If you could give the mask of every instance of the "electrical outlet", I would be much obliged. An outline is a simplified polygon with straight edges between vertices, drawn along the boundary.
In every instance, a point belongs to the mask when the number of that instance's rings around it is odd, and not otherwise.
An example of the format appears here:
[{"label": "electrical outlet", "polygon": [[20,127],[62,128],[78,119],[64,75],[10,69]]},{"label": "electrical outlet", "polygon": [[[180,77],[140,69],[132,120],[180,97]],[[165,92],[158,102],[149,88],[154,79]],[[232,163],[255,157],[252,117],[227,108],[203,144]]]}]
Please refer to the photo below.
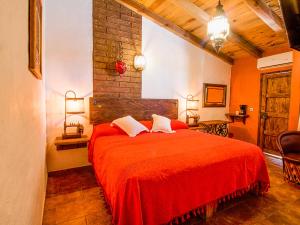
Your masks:
[{"label": "electrical outlet", "polygon": [[249,107],[249,111],[252,112],[254,111],[254,108],[253,107]]}]

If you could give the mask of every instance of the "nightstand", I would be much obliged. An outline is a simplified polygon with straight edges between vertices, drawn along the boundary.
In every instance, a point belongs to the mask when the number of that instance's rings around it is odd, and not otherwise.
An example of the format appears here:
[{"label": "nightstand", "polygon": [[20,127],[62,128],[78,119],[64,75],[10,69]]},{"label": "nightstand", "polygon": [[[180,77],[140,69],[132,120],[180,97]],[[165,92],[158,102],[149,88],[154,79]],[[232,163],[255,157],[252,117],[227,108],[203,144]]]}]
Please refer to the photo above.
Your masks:
[{"label": "nightstand", "polygon": [[87,142],[88,144],[89,138],[85,135],[84,134],[81,138],[63,139],[61,138],[63,137],[56,137],[55,144],[57,148],[57,150],[67,150],[71,149],[82,148],[87,147]]},{"label": "nightstand", "polygon": [[207,133],[213,134],[226,137],[228,134],[228,129],[227,124],[231,122],[223,120],[210,120],[208,121],[199,121],[199,124],[196,126],[189,127],[189,129],[194,130],[201,131]]},{"label": "nightstand", "polygon": [[210,120],[206,121],[199,121],[199,126],[201,126],[206,127],[207,133],[213,134],[221,136],[227,137],[228,133],[228,123],[230,123],[229,121],[223,120]]},{"label": "nightstand", "polygon": [[196,126],[189,126],[189,129],[192,130],[199,131],[207,133],[208,131],[208,130],[207,126],[201,125],[203,124],[199,124]]}]

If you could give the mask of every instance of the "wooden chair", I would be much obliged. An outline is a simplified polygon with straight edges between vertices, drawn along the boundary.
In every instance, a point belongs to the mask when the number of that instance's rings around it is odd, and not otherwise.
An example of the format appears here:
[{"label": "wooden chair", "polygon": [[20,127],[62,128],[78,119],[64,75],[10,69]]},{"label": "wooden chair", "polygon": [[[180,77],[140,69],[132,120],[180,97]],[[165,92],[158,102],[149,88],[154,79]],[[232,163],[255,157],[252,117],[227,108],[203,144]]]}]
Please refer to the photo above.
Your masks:
[{"label": "wooden chair", "polygon": [[278,135],[277,142],[278,147],[283,159],[283,171],[285,180],[287,180],[294,183],[300,184],[300,131],[286,131]]}]

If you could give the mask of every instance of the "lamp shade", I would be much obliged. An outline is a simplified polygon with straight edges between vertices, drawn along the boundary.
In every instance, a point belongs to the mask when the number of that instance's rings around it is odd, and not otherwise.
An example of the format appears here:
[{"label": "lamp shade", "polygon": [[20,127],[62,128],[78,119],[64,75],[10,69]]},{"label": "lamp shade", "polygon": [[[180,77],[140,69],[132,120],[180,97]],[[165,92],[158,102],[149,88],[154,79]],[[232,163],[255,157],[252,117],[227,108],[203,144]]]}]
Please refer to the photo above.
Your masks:
[{"label": "lamp shade", "polygon": [[84,113],[84,98],[67,98],[65,99],[66,101],[66,113],[69,114],[79,114]]},{"label": "lamp shade", "polygon": [[134,68],[137,70],[141,71],[145,69],[146,65],[146,60],[144,56],[145,55],[136,55],[134,59]]},{"label": "lamp shade", "polygon": [[189,94],[186,99],[186,109],[187,111],[192,110],[198,110],[199,108],[199,100],[194,98],[194,96],[190,94]]},{"label": "lamp shade", "polygon": [[187,101],[187,110],[198,110],[199,108],[199,100],[189,99]]}]

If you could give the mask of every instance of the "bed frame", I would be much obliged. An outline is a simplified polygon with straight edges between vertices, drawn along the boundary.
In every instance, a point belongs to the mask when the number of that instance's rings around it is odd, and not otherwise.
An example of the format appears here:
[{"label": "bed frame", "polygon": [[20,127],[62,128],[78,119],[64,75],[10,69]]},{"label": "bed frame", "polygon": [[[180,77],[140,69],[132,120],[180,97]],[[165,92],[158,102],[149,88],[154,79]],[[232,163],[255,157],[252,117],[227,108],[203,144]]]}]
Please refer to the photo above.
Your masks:
[{"label": "bed frame", "polygon": [[121,98],[112,98],[94,97],[90,97],[90,123],[95,125],[102,123],[111,122],[116,119],[125,116],[130,115],[137,120],[152,120],[152,114],[158,114],[167,117],[171,119],[178,119],[178,99],[155,99]]}]

